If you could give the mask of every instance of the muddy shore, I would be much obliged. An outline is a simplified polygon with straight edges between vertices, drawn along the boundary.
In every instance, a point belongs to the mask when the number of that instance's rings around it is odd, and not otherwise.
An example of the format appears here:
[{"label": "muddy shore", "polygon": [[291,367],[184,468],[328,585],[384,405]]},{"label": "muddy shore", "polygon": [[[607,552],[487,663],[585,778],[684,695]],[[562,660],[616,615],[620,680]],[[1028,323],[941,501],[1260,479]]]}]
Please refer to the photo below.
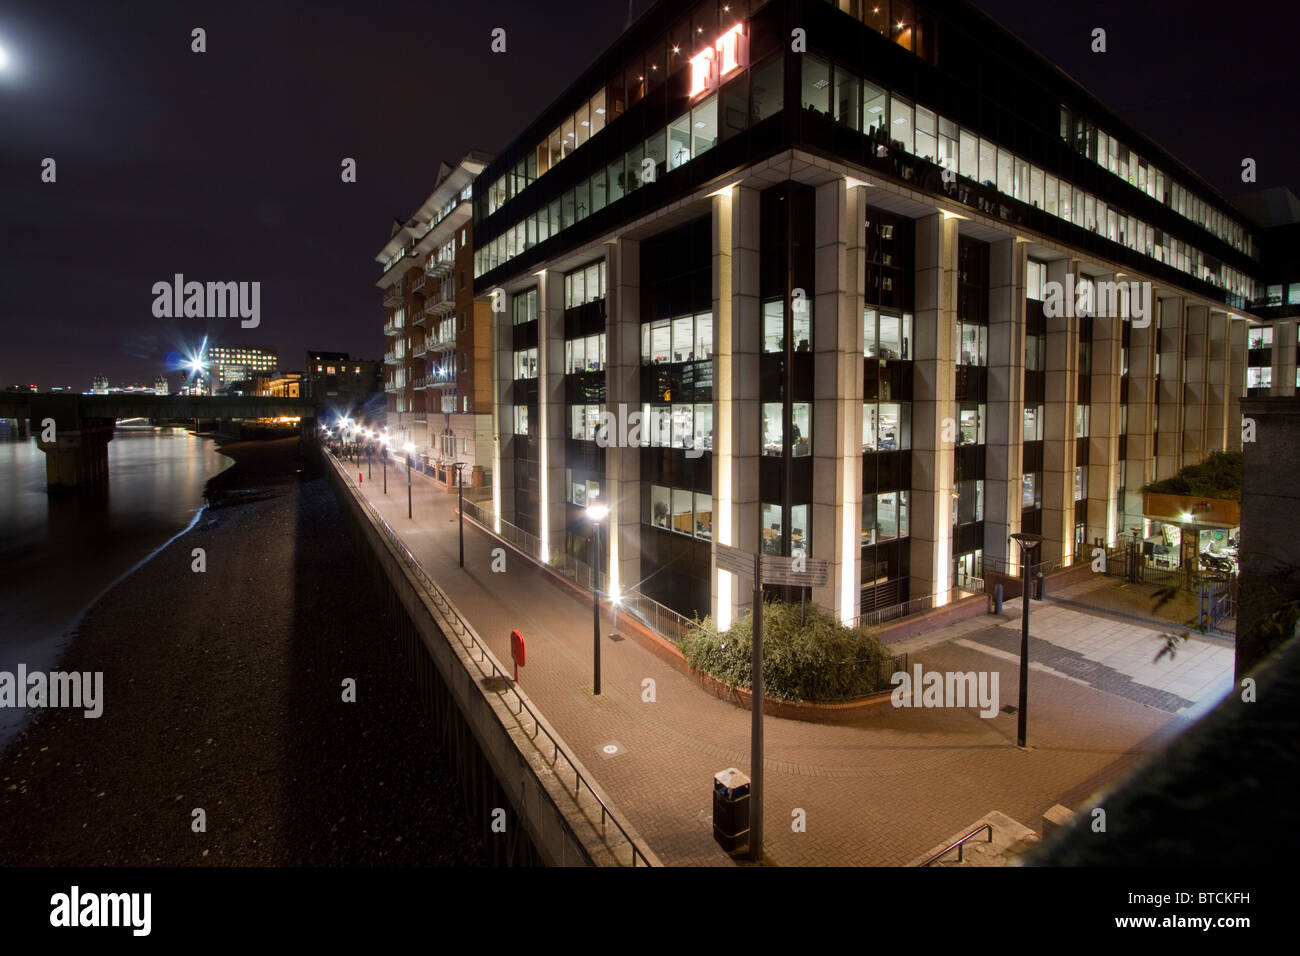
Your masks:
[{"label": "muddy shore", "polygon": [[[0,759],[0,865],[482,865],[488,857],[469,826],[464,803],[402,666],[384,608],[352,571],[356,559],[328,485],[299,457],[297,438],[226,444],[221,450],[237,462],[208,483],[209,508],[194,527],[102,597],[88,612],[57,670],[103,671],[103,716],[87,720],[80,710],[45,709]],[[342,701],[343,679],[356,679],[356,703]],[[194,809],[206,814],[206,832],[194,832]],[[203,548],[206,571],[193,571],[195,548]]]}]

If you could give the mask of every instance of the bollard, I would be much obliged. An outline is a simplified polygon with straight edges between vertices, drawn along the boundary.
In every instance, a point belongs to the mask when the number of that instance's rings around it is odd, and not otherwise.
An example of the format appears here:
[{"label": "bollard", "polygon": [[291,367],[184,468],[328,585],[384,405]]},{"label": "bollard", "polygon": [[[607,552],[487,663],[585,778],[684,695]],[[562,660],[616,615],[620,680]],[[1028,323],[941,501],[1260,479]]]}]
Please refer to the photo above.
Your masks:
[{"label": "bollard", "polygon": [[364,482],[364,474],[361,472],[359,472],[358,477],[358,482],[359,484]]},{"label": "bollard", "polygon": [[993,613],[998,616],[1001,616],[1003,612],[1003,601],[1004,593],[1002,584],[997,584],[994,591],[994,609]]}]

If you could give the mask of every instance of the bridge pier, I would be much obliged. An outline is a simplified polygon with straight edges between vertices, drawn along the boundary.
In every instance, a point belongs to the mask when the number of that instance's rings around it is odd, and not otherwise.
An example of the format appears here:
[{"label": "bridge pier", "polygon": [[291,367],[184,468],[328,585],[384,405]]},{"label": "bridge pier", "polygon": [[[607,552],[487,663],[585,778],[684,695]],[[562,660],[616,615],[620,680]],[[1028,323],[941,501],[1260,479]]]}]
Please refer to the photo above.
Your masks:
[{"label": "bridge pier", "polygon": [[[107,480],[108,473],[107,445],[112,440],[115,424],[114,418],[82,417],[79,395],[33,395],[31,402],[31,425],[37,436],[39,449],[46,454],[47,489],[54,490],[81,487]],[[52,420],[54,426],[53,441],[45,441],[46,422]]]}]

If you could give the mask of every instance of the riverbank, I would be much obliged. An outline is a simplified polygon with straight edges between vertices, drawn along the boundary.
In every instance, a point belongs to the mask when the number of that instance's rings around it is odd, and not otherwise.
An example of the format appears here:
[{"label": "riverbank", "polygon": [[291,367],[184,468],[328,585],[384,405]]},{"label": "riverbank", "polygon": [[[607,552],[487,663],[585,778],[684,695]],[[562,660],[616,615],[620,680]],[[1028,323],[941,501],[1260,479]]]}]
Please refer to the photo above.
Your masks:
[{"label": "riverbank", "polygon": [[[79,711],[47,710],[40,714],[0,761],[0,865],[476,865],[487,859],[470,829],[460,796],[400,662],[382,604],[352,574],[354,558],[330,489],[299,457],[297,440],[228,443],[220,449],[237,463],[208,483],[209,508],[195,526],[100,599],[85,616],[58,669],[104,672],[104,716],[86,720]],[[356,703],[342,701],[342,683],[356,680]],[[205,572],[191,570],[195,548],[204,549]],[[194,809],[206,814],[206,832],[193,832]]]}]

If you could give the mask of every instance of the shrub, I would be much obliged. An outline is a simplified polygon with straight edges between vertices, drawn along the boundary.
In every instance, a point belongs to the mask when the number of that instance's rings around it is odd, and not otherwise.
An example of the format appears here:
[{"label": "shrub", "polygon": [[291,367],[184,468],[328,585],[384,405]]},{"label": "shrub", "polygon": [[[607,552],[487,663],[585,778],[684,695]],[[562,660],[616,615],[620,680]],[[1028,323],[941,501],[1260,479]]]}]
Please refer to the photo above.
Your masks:
[{"label": "shrub", "polygon": [[[763,604],[764,693],[768,697],[800,701],[826,701],[865,696],[878,690],[878,681],[892,665],[893,656],[868,628],[844,628],[833,615],[813,603],[805,606],[805,624],[800,626],[800,605],[774,601]],[[751,687],[752,612],[745,612],[724,635],[716,633],[711,617],[695,622],[680,642],[680,648],[693,670],[706,672],[731,687]]]}]

